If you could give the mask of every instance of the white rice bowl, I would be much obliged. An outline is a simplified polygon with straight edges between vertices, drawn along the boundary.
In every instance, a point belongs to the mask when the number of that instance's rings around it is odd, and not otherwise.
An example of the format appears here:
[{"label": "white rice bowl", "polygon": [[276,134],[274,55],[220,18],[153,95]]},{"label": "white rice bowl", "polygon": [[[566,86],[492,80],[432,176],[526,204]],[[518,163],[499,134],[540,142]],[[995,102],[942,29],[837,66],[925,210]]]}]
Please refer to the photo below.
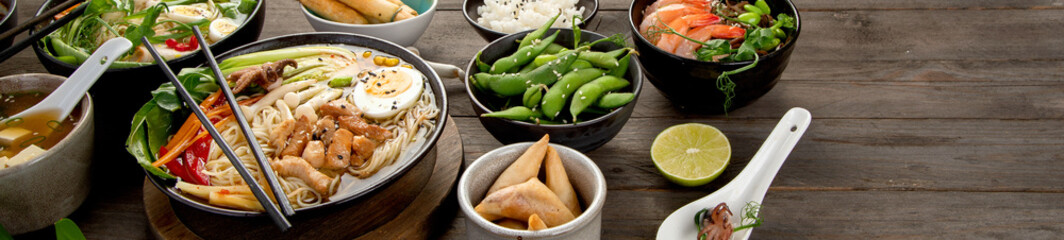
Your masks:
[{"label": "white rice bowl", "polygon": [[567,28],[572,26],[571,20],[573,15],[582,15],[585,9],[582,7],[577,8],[576,4],[579,0],[484,0],[485,5],[477,7],[477,12],[480,16],[476,19],[478,24],[492,30],[505,33],[513,33],[526,30],[538,28],[558,14],[560,9],[562,13],[551,27]]}]

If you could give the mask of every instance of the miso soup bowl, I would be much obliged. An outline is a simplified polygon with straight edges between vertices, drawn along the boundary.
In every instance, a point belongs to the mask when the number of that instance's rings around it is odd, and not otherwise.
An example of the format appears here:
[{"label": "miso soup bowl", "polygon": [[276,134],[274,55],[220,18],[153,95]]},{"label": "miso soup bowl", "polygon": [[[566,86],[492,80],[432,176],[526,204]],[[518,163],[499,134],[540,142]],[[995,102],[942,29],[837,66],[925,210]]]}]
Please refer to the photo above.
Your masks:
[{"label": "miso soup bowl", "polygon": [[465,214],[467,239],[599,239],[601,234],[601,212],[606,199],[607,188],[603,173],[592,160],[577,150],[558,144],[550,144],[558,153],[571,183],[581,202],[584,211],[572,221],[561,225],[538,231],[516,230],[503,227],[482,218],[474,211],[474,207],[484,199],[486,192],[503,171],[531,146],[534,142],[524,142],[504,146],[484,154],[469,165],[459,180],[457,191],[461,212]]},{"label": "miso soup bowl", "polygon": [[[41,229],[50,226],[60,219],[67,216],[77,209],[87,197],[90,187],[90,163],[93,150],[94,118],[93,103],[87,93],[74,112],[78,114],[73,130],[61,141],[41,155],[27,162],[4,169],[0,169],[0,224],[12,234],[19,234]],[[58,88],[67,78],[49,74],[31,73],[0,77],[0,93],[12,93],[32,91],[48,92]]]}]

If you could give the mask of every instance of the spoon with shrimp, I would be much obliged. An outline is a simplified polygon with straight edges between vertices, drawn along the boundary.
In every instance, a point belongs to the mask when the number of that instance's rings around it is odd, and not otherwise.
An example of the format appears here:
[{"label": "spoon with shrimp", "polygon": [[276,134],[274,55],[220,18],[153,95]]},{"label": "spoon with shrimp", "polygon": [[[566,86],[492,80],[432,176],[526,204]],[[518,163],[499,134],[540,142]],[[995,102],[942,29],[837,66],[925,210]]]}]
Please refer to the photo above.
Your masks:
[{"label": "spoon with shrimp", "polygon": [[[2,126],[19,127],[36,132],[46,127],[52,127],[49,122],[65,119],[85,95],[88,89],[92,86],[114,61],[131,48],[132,43],[124,38],[114,38],[104,43],[76,69],[74,73],[44,99],[33,106],[3,120]],[[20,136],[9,136],[5,135],[3,139],[20,139]],[[46,134],[50,131],[42,131]],[[28,131],[19,131],[26,133]]]},{"label": "spoon with shrimp", "polygon": [[[811,121],[811,114],[805,109],[796,107],[789,110],[783,117],[744,169],[730,182],[718,190],[678,209],[668,216],[659,227],[656,238],[660,240],[669,239],[698,239],[697,235],[700,231],[692,220],[699,211],[705,208],[712,208],[723,202],[735,210],[739,210],[750,201],[761,203],[772,181],[786,159],[808,127]],[[732,233],[732,239],[748,239],[752,231],[748,228]]]}]

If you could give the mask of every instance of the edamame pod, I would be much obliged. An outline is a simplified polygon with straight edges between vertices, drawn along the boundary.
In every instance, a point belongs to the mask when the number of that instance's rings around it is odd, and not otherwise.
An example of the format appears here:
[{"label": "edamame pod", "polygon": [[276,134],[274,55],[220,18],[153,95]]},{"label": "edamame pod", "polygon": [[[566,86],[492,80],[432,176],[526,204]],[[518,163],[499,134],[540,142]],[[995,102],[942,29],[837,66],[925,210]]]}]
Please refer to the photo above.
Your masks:
[{"label": "edamame pod", "polygon": [[594,106],[599,108],[606,109],[611,109],[623,106],[627,104],[633,100],[635,96],[634,93],[608,93],[600,98],[595,104]]},{"label": "edamame pod", "polygon": [[584,69],[593,68],[593,65],[589,62],[585,60],[579,59],[577,59],[571,66],[570,68],[573,69]]},{"label": "edamame pod", "polygon": [[524,106],[533,109],[539,106],[541,100],[543,96],[543,89],[547,87],[541,84],[540,85],[536,85],[529,87],[523,95],[522,102]]},{"label": "edamame pod", "polygon": [[480,58],[482,52],[478,52],[476,56],[475,57],[475,63],[478,68],[479,71],[482,72],[487,72],[489,71],[491,66],[482,61]]},{"label": "edamame pod", "polygon": [[609,75],[621,78],[623,78],[627,71],[629,66],[630,62],[631,55],[633,51],[628,51],[628,53],[622,57],[619,61],[618,59],[619,66],[616,67],[611,69],[608,74]]},{"label": "edamame pod", "polygon": [[555,33],[543,40],[533,43],[532,45],[521,47],[513,54],[496,60],[492,65],[489,72],[493,74],[497,74],[506,72],[529,63],[547,48],[557,37],[559,33],[557,30]]},{"label": "edamame pod", "polygon": [[605,91],[601,85],[592,83],[588,83],[580,87],[574,95],[570,105],[570,113],[573,117],[574,123],[577,119],[577,116],[587,108],[593,104]]},{"label": "edamame pod", "polygon": [[556,118],[559,114],[567,101],[572,95],[572,93],[585,84],[605,74],[605,70],[594,68],[587,68],[573,71],[564,75],[559,81],[552,86],[542,98],[541,109],[547,118],[552,119]]},{"label": "edamame pod", "polygon": [[553,60],[557,59],[557,56],[552,54],[541,54],[534,59],[533,62],[534,67],[542,66],[543,65]]},{"label": "edamame pod", "polygon": [[[585,51],[579,53],[579,59],[588,61],[589,62],[596,67],[605,68],[615,68],[619,66],[619,63],[616,58],[610,53],[605,52],[589,51]],[[617,54],[618,57],[621,54]]]},{"label": "edamame pod", "polygon": [[489,82],[490,89],[499,95],[504,97],[515,96],[523,94],[528,87],[537,84],[543,84],[550,85],[557,81],[564,73],[569,71],[571,66],[577,57],[575,53],[568,53],[561,56],[557,59],[524,74],[503,74],[497,79]]},{"label": "edamame pod", "polygon": [[[542,38],[545,34],[548,29],[553,25],[556,20],[561,14],[560,11],[556,16],[552,17],[549,21],[536,30],[530,33],[523,37],[518,47],[519,49],[528,45],[532,45],[534,40]],[[553,43],[553,41],[548,41],[548,43]]]},{"label": "edamame pod", "polygon": [[532,64],[526,64],[525,66],[520,69],[517,73],[522,74],[529,72],[533,70],[537,67],[539,67]]},{"label": "edamame pod", "polygon": [[565,47],[559,44],[555,43],[551,43],[544,52],[544,53],[551,54],[556,54],[566,49]]},{"label": "edamame pod", "polygon": [[491,117],[508,119],[520,121],[533,121],[538,118],[542,117],[541,113],[540,113],[529,108],[522,106],[516,106],[504,110],[488,113],[481,114],[481,117]]},{"label": "edamame pod", "polygon": [[629,85],[628,81],[622,78],[606,75],[608,76],[603,76],[596,79],[588,84],[594,84],[601,85],[604,91],[613,91],[618,90],[625,87]]}]

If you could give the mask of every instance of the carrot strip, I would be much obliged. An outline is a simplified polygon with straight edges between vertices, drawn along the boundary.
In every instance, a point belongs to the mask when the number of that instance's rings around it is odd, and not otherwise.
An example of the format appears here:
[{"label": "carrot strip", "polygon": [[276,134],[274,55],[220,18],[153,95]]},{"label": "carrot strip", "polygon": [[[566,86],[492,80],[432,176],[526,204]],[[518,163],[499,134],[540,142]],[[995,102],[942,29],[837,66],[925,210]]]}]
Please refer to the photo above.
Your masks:
[{"label": "carrot strip", "polygon": [[[152,165],[158,167],[163,165],[175,159],[179,154],[184,152],[191,144],[195,139],[199,139],[209,134],[209,131],[202,131],[198,134],[195,134],[194,137],[186,138],[179,143],[178,143],[176,147],[172,149],[168,148],[170,151],[166,154],[158,159],[157,161],[152,163]],[[232,116],[227,116],[213,125],[217,128],[219,128],[233,118]]]}]

